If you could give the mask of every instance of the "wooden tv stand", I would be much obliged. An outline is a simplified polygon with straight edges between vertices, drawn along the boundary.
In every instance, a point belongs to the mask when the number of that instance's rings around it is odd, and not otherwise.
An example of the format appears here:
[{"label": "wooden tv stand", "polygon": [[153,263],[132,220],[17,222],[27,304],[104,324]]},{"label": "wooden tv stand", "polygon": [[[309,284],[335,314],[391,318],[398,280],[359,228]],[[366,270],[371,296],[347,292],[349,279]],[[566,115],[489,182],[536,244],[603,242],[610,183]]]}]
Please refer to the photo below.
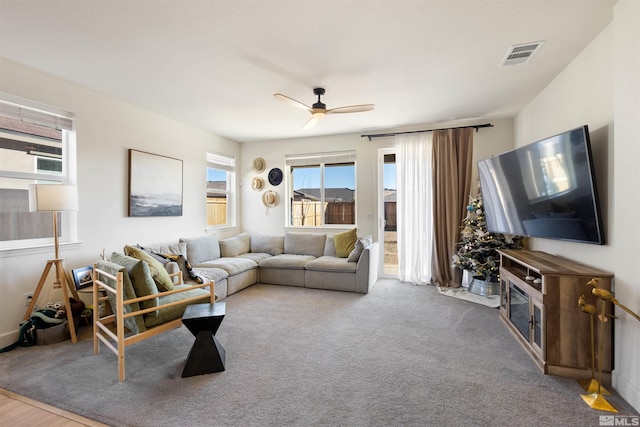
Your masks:
[{"label": "wooden tv stand", "polygon": [[[578,305],[579,296],[584,295],[587,303],[595,306],[601,312],[603,302],[591,294],[592,287],[586,285],[593,277],[601,278],[598,287],[611,291],[612,274],[595,269],[561,257],[538,251],[498,249],[501,257],[500,272],[500,317],[536,363],[545,374],[577,378],[591,378],[592,360],[590,315],[582,311]],[[613,318],[604,324],[604,330],[600,338],[601,324],[596,315],[594,319],[595,353],[595,370],[599,368],[600,339],[602,343],[602,381],[609,381],[612,364],[612,342]],[[612,303],[606,302],[606,313],[613,314]],[[528,276],[540,279],[539,283],[534,283]]]}]

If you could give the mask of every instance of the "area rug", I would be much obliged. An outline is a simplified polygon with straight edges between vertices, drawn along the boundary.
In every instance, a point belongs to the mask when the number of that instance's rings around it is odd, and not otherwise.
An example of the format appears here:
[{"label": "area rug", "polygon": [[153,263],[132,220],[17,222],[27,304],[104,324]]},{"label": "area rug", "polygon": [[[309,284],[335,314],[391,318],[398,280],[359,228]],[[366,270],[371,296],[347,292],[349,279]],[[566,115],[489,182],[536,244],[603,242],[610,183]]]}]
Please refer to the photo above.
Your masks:
[{"label": "area rug", "polygon": [[495,308],[499,307],[500,301],[500,295],[484,296],[478,295],[468,291],[468,289],[463,287],[455,288],[449,288],[445,287],[437,286],[437,288],[440,294],[443,295],[483,305],[490,307]]},{"label": "area rug", "polygon": [[[579,396],[583,391],[575,380],[544,375],[499,319],[496,309],[454,298],[443,298],[433,286],[416,286],[391,280],[380,280],[368,295],[273,285],[255,285],[226,298],[226,315],[216,335],[226,351],[226,371],[181,379],[185,360],[194,338],[184,326],[128,347],[126,353],[126,382],[118,383],[116,357],[106,350],[95,356],[90,340],[17,349],[0,355],[0,387],[113,426],[157,427],[168,426],[441,426],[599,426],[601,412],[590,409]],[[620,415],[638,415],[616,392],[607,399],[619,410]]]}]

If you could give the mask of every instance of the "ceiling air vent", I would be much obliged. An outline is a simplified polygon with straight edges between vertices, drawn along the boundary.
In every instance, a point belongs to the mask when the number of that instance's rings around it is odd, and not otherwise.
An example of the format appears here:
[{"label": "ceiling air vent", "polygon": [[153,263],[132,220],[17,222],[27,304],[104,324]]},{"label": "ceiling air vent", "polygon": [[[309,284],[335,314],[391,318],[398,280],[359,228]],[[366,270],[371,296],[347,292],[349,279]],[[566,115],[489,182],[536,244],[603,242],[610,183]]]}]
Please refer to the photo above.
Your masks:
[{"label": "ceiling air vent", "polygon": [[511,46],[501,63],[500,66],[515,65],[527,63],[533,56],[543,43],[544,42],[533,42],[529,43]]}]

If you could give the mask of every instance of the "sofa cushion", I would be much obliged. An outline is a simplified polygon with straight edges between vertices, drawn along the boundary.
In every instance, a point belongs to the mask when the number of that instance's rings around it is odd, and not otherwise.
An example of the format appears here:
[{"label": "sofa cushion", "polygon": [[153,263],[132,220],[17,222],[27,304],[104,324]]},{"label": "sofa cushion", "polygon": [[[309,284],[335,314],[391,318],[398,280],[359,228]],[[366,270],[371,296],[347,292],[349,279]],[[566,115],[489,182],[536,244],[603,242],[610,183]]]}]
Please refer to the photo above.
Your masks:
[{"label": "sofa cushion", "polygon": [[125,255],[146,261],[148,265],[154,280],[155,281],[159,291],[167,291],[173,289],[173,281],[162,264],[149,254],[142,249],[132,246],[126,245],[124,248]]},{"label": "sofa cushion", "polygon": [[336,252],[336,256],[340,258],[347,258],[351,252],[355,248],[355,244],[357,240],[357,229],[354,228],[345,232],[334,234],[334,241]]},{"label": "sofa cushion", "polygon": [[282,254],[268,258],[259,263],[260,268],[289,269],[294,269],[303,270],[306,264],[312,260],[316,259],[316,257],[309,255]]},{"label": "sofa cushion", "polygon": [[336,249],[333,236],[327,236],[326,239],[323,255],[326,256],[336,256]]},{"label": "sofa cushion", "polygon": [[174,244],[160,245],[151,247],[147,246],[143,247],[144,250],[152,252],[158,254],[170,254],[187,256],[186,246],[186,242],[181,242]]},{"label": "sofa cushion", "polygon": [[207,235],[202,237],[192,238],[181,238],[179,242],[185,242],[187,254],[186,255],[188,261],[189,261],[193,267],[205,261],[214,260],[220,258],[220,246],[217,237],[213,235]]},{"label": "sofa cushion", "polygon": [[[137,297],[140,297],[158,294],[158,288],[151,274],[150,270],[146,261],[124,255],[115,252],[110,256],[110,261],[127,268],[133,289]],[[141,308],[145,309],[158,306],[158,298],[154,298],[139,302]]]},{"label": "sofa cushion", "polygon": [[316,257],[323,256],[326,238],[326,234],[301,233],[291,232],[286,232],[284,239],[284,254],[303,255],[308,255]]},{"label": "sofa cushion", "polygon": [[284,236],[277,236],[255,235],[250,236],[251,250],[252,253],[266,253],[272,255],[279,255],[284,253]]},{"label": "sofa cushion", "polygon": [[236,256],[239,258],[244,258],[249,259],[253,261],[257,264],[258,264],[265,259],[272,257],[273,256],[267,253],[254,253],[250,252],[252,253],[247,253]]},{"label": "sofa cushion", "polygon": [[199,283],[203,283],[211,281],[217,283],[225,279],[229,276],[229,273],[225,270],[221,268],[207,267],[199,268],[193,270],[200,280],[198,280]]},{"label": "sofa cushion", "polygon": [[[132,299],[136,297],[128,272],[127,268],[118,264],[104,260],[100,260],[96,262],[97,268],[102,270],[115,277],[119,272],[123,273],[123,298],[126,300]],[[143,316],[134,316],[136,317],[124,319],[124,323],[127,329],[134,333],[144,332],[146,329]],[[124,313],[128,313],[140,310],[140,305],[136,302],[124,306]],[[115,281],[107,277],[101,277],[102,281],[107,285],[115,289],[116,285]],[[113,308],[116,306],[115,294],[108,292],[109,302]]]},{"label": "sofa cushion", "polygon": [[250,236],[245,233],[236,236],[220,240],[219,242],[220,248],[220,253],[222,257],[233,257],[242,254],[250,252]]},{"label": "sofa cushion", "polygon": [[355,247],[349,255],[347,259],[350,262],[358,262],[359,259],[364,249],[371,245],[373,240],[371,234],[369,236],[358,238]]},{"label": "sofa cushion", "polygon": [[357,269],[357,263],[353,262],[349,262],[346,258],[328,256],[324,256],[308,262],[305,266],[305,270],[318,271],[343,272],[350,272],[355,273]]},{"label": "sofa cushion", "polygon": [[196,270],[200,269],[204,267],[209,268],[220,268],[226,271],[231,276],[248,270],[257,268],[257,263],[249,259],[237,257],[225,257],[214,260],[203,262],[195,266]]}]

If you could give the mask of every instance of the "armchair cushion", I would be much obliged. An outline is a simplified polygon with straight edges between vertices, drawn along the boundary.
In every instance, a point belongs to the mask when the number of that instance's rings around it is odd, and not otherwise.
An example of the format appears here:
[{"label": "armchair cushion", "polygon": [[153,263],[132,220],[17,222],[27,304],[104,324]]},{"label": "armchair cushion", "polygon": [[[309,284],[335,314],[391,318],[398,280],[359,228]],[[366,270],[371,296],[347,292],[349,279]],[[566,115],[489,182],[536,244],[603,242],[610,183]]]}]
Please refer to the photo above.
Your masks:
[{"label": "armchair cushion", "polygon": [[127,245],[124,248],[125,255],[127,255],[137,259],[146,261],[159,291],[167,291],[173,289],[173,281],[162,264],[149,254],[142,249],[132,246]]},{"label": "armchair cushion", "polygon": [[[128,272],[127,268],[112,262],[104,260],[100,260],[95,264],[98,268],[114,276],[121,271],[123,274],[123,286],[124,300],[132,299],[136,297]],[[133,333],[145,332],[146,328],[143,317],[141,316],[134,316],[136,317],[124,319],[125,326]],[[124,306],[124,313],[128,313],[132,311],[137,311],[141,309],[137,302]],[[115,289],[116,285],[115,281],[105,277],[102,279],[106,285],[110,286]],[[108,295],[111,306],[116,308],[116,300],[115,295],[109,292]]]},{"label": "armchair cushion", "polygon": [[[124,255],[115,252],[110,256],[110,261],[126,268],[128,272],[131,283],[136,296],[140,297],[158,294],[158,289],[155,282],[152,277],[150,270],[146,261]],[[142,309],[157,307],[158,303],[158,298],[148,299],[139,303]]]},{"label": "armchair cushion", "polygon": [[[183,314],[187,306],[199,302],[189,302],[187,303],[179,304],[160,309],[155,313],[159,313],[155,316],[148,316],[144,318],[145,326],[149,328],[180,318]],[[162,306],[173,302],[185,300],[184,299],[196,296],[202,296],[202,303],[206,303],[209,302],[210,293],[207,290],[200,288],[189,289],[191,285],[176,285],[175,289],[179,290],[186,289],[178,294],[166,295],[159,297],[159,299]]]}]

